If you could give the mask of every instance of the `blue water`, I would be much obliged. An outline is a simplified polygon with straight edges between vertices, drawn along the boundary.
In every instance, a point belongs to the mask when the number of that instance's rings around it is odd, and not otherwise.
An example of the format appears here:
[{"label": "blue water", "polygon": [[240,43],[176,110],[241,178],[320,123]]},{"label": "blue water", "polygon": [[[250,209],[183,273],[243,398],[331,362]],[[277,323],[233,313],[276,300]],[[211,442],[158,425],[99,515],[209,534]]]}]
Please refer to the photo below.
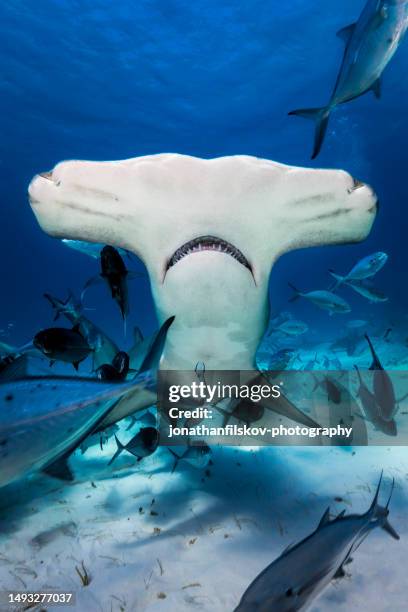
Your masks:
[{"label": "blue water", "polygon": [[[51,169],[58,161],[69,158],[116,159],[170,151],[209,157],[240,153],[261,156],[290,164],[342,168],[374,186],[382,206],[370,237],[363,244],[323,249],[313,249],[284,256],[274,268],[271,281],[275,311],[287,307],[288,280],[304,289],[322,288],[328,285],[327,267],[346,272],[360,256],[381,249],[391,256],[377,283],[391,299],[384,305],[369,305],[362,298],[349,296],[355,317],[389,317],[403,312],[407,303],[406,270],[406,182],[408,126],[406,119],[408,41],[404,42],[384,74],[382,100],[368,94],[338,109],[332,118],[323,151],[315,163],[310,161],[313,125],[286,115],[293,108],[323,105],[329,98],[342,56],[343,44],[336,36],[336,31],[357,18],[365,2],[348,0],[333,4],[322,0],[281,2],[211,0],[192,2],[82,0],[58,1],[4,0],[0,7],[0,135],[2,299],[0,305],[0,322],[15,323],[10,339],[21,343],[50,321],[50,312],[41,295],[46,289],[62,297],[68,287],[79,290],[90,275],[97,273],[97,263],[65,248],[40,230],[29,207],[25,190],[34,173]],[[132,320],[149,333],[155,326],[155,315],[147,281],[139,281],[131,288]],[[105,289],[95,289],[90,301],[98,302],[97,321],[116,333],[121,331],[121,322],[111,301],[99,299]],[[304,303],[296,312],[310,323],[330,329],[334,322],[324,313]]]}]

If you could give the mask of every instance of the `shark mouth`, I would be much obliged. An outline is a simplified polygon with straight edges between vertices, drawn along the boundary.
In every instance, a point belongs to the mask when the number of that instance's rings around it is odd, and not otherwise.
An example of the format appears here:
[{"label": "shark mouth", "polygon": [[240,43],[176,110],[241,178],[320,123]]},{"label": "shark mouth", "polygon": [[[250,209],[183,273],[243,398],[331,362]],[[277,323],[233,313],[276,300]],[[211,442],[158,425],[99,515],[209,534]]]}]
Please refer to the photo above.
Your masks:
[{"label": "shark mouth", "polygon": [[222,239],[212,236],[207,235],[194,238],[177,249],[169,260],[167,264],[166,272],[182,259],[188,255],[204,251],[213,251],[223,253],[229,255],[245,267],[253,274],[252,268],[247,259],[239,249],[230,243]]}]

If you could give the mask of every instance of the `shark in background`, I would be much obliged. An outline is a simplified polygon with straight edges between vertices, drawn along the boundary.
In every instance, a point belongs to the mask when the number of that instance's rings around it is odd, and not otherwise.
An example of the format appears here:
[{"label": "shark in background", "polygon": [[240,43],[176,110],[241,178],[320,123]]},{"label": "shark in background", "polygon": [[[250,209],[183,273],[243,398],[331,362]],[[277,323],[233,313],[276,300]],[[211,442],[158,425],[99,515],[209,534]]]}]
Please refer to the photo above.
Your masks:
[{"label": "shark in background", "polygon": [[315,121],[316,126],[312,159],[317,157],[321,149],[326,132],[331,112],[339,105],[355,99],[369,91],[373,91],[377,99],[381,97],[381,77],[384,70],[396,52],[405,35],[408,23],[408,0],[368,0],[362,13],[357,21],[341,29],[337,34],[346,44],[342,63],[332,95],[327,105],[320,108],[308,108],[291,111],[288,115],[294,115]]},{"label": "shark in background", "polygon": [[331,581],[345,576],[344,566],[351,561],[351,556],[373,529],[380,527],[395,539],[400,538],[388,520],[390,502],[394,486],[394,481],[386,506],[381,506],[378,502],[382,479],[381,475],[374,498],[368,511],[361,515],[355,514],[344,516],[344,511],[331,520],[329,508],[325,511],[316,530],[302,541],[288,548],[252,582],[244,594],[235,612],[292,612],[308,610],[315,599]]}]

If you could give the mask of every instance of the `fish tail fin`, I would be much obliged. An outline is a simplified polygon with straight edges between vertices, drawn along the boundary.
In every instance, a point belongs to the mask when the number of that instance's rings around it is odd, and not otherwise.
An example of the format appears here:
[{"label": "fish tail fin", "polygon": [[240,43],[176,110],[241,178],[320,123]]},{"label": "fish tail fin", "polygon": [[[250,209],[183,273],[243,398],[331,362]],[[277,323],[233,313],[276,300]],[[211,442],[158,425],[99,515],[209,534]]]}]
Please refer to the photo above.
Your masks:
[{"label": "fish tail fin", "polygon": [[125,448],[125,446],[123,445],[115,434],[115,440],[117,445],[117,449],[111,460],[109,461],[108,465],[111,465],[122,452]]},{"label": "fish tail fin", "polygon": [[289,112],[289,115],[294,116],[298,116],[315,121],[315,135],[313,152],[311,158],[315,159],[320,152],[326,132],[331,109],[330,107],[324,107],[318,108],[299,109]]},{"label": "fish tail fin", "polygon": [[301,295],[300,291],[292,284],[288,282],[288,286],[294,291],[294,295],[289,299],[289,302],[293,302],[297,300]]},{"label": "fish tail fin", "polygon": [[340,275],[335,273],[334,270],[330,269],[328,271],[330,275],[334,278],[336,282],[329,287],[329,291],[335,291],[340,285],[344,283],[346,277]]},{"label": "fish tail fin", "polygon": [[169,452],[173,455],[175,459],[171,473],[174,473],[178,464],[179,460],[180,460],[180,456],[175,453],[171,448],[168,448]]},{"label": "fish tail fin", "polygon": [[388,520],[389,511],[389,507],[390,501],[393,493],[395,482],[393,478],[390,494],[385,506],[381,506],[378,502],[379,492],[381,487],[383,472],[381,474],[374,498],[369,510],[369,514],[371,518],[376,520],[378,525],[392,537],[398,541],[400,537]]}]

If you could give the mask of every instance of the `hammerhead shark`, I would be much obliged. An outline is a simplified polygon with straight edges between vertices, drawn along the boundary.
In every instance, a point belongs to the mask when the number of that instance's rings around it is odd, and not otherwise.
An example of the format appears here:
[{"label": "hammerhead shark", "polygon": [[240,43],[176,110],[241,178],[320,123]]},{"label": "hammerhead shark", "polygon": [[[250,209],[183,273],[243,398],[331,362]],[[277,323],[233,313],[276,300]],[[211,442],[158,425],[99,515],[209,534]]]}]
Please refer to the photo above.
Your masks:
[{"label": "hammerhead shark", "polygon": [[176,154],[159,154],[112,162],[62,161],[50,172],[37,174],[28,186],[30,204],[42,229],[54,237],[108,244],[135,253],[146,265],[160,325],[171,315],[176,316],[167,338],[160,367],[167,370],[193,370],[198,362],[204,363],[207,370],[254,370],[256,350],[267,328],[269,313],[268,283],[272,267],[281,255],[291,250],[314,246],[360,242],[367,237],[376,215],[377,199],[372,188],[340,170],[321,170],[290,166],[250,156],[234,156],[206,159]]}]

